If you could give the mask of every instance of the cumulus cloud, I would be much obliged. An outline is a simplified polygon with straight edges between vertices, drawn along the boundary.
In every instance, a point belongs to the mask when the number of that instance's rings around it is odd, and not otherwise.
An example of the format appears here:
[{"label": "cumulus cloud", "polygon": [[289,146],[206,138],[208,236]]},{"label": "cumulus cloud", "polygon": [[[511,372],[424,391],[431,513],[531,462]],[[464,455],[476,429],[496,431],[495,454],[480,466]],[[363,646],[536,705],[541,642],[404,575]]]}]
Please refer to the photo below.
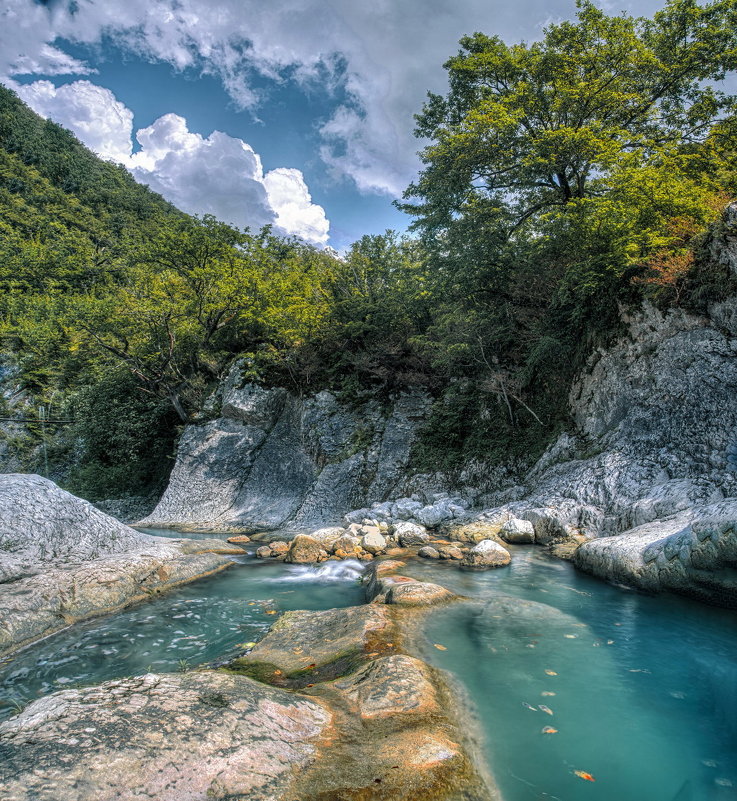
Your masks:
[{"label": "cumulus cloud", "polygon": [[133,114],[126,106],[117,100],[112,92],[85,80],[62,85],[57,88],[49,81],[43,80],[24,85],[17,84],[15,88],[21,98],[38,113],[47,118],[51,118],[74,132],[84,144],[104,158],[119,162],[126,162],[131,152],[131,139],[133,124]]},{"label": "cumulus cloud", "polygon": [[308,241],[326,243],[328,238],[329,223],[321,206],[314,204],[301,171],[288,168],[277,168],[267,173],[263,182],[266,189],[270,206],[276,213],[276,225],[287,231],[297,233]]},{"label": "cumulus cloud", "polygon": [[236,226],[254,229],[270,224],[283,233],[298,236],[312,243],[325,244],[328,239],[329,223],[321,206],[313,203],[301,172],[295,169],[279,168],[264,175],[261,159],[251,146],[239,139],[215,130],[207,138],[189,130],[185,119],[175,114],[166,114],[135,134],[141,149],[132,154],[133,113],[108,90],[86,81],[76,81],[56,88],[50,81],[37,81],[27,85],[16,85],[16,89],[24,100],[41,115],[51,118],[70,129],[89,147],[103,157],[125,164],[139,182],[146,184],[184,211],[193,214],[211,214]]},{"label": "cumulus cloud", "polygon": [[[43,62],[56,71],[73,69],[73,60],[52,46],[58,36],[74,42],[97,43],[107,34],[120,46],[150,59],[167,61],[179,69],[194,66],[218,76],[235,101],[245,108],[256,108],[263,98],[250,80],[255,72],[277,81],[292,80],[307,85],[319,80],[322,86],[340,85],[347,97],[321,129],[324,140],[321,156],[334,172],[352,179],[361,190],[398,195],[412,178],[418,165],[412,115],[420,110],[426,91],[443,91],[446,79],[441,63],[456,51],[459,36],[480,29],[513,40],[537,37],[543,23],[553,17],[571,17],[575,10],[573,0],[527,0],[523,4],[502,0],[342,0],[216,0],[126,0],[125,4],[93,0],[59,1],[44,7],[30,0],[6,0],[0,26],[18,28],[19,36],[5,36],[0,43],[0,76],[40,70]],[[662,0],[621,0],[618,7],[648,14],[662,5]]]}]

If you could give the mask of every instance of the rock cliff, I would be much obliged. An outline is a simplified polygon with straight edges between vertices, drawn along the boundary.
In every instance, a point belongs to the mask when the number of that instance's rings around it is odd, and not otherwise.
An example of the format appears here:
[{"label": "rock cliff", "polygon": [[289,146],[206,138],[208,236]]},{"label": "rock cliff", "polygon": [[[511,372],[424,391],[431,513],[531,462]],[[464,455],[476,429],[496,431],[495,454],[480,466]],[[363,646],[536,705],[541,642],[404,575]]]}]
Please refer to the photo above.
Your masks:
[{"label": "rock cliff", "polygon": [[301,399],[280,388],[270,389],[243,383],[236,363],[213,402],[220,405],[220,416],[204,424],[188,426],[183,433],[169,486],[154,512],[141,523],[145,525],[214,530],[300,528],[335,522],[347,511],[391,496],[405,476],[415,432],[429,405],[429,398],[420,392],[401,395],[387,408],[372,400],[350,408],[327,391]]}]

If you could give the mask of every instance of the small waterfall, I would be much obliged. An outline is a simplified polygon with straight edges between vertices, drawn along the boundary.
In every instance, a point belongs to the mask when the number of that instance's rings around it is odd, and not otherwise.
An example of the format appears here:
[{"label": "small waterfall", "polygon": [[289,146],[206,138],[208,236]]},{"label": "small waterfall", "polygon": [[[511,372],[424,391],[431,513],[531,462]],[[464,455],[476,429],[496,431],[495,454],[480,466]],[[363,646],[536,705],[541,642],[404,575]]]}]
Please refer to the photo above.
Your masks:
[{"label": "small waterfall", "polygon": [[357,560],[350,559],[342,561],[330,561],[317,566],[307,565],[297,565],[289,566],[285,575],[271,580],[275,582],[317,582],[321,583],[340,582],[356,582],[361,576],[365,565]]}]

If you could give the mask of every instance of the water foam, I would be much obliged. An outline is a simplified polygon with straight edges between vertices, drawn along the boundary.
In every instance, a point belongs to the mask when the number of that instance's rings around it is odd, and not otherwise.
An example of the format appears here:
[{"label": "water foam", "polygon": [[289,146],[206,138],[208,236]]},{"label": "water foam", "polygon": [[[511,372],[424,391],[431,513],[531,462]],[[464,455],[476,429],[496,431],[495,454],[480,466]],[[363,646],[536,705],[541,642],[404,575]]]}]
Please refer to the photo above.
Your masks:
[{"label": "water foam", "polygon": [[342,561],[330,561],[318,566],[304,565],[298,565],[288,566],[286,574],[271,580],[275,582],[316,582],[320,583],[341,582],[356,582],[361,576],[365,565],[354,558]]}]

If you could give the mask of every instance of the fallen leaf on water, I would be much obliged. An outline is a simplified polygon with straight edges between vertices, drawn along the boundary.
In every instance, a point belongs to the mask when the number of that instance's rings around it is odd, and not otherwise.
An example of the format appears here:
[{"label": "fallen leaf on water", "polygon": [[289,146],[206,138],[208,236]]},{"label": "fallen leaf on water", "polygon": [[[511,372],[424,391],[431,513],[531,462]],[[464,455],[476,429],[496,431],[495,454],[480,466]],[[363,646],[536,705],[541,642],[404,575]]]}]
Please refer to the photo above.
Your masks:
[{"label": "fallen leaf on water", "polygon": [[541,696],[551,697],[556,695],[556,693],[551,691],[543,691],[541,694]]},{"label": "fallen leaf on water", "polygon": [[250,602],[248,602],[248,605],[254,605],[257,603],[253,601]]},{"label": "fallen leaf on water", "polygon": [[607,640],[607,644],[609,645],[614,644],[615,641],[610,639],[611,640]]},{"label": "fallen leaf on water", "polygon": [[541,733],[545,734],[549,734],[558,733],[558,730],[550,726],[545,726],[541,731]]},{"label": "fallen leaf on water", "polygon": [[448,648],[438,643],[434,643],[434,647],[439,650],[444,651],[448,650],[446,649]]},{"label": "fallen leaf on water", "polygon": [[565,634],[564,637],[570,639],[578,638],[577,637],[577,635],[573,634]]},{"label": "fallen leaf on water", "polygon": [[274,675],[282,675],[282,671],[277,669],[277,670],[274,671]]},{"label": "fallen leaf on water", "polygon": [[552,676],[556,676],[558,675],[555,671],[548,669],[545,670],[546,675]]},{"label": "fallen leaf on water", "polygon": [[552,710],[548,707],[545,705],[539,705],[538,708],[542,711],[552,716],[554,714]]},{"label": "fallen leaf on water", "polygon": [[589,773],[583,771],[577,770],[573,770],[574,774],[579,777],[587,781],[594,782],[596,781],[594,777]]},{"label": "fallen leaf on water", "polygon": [[274,615],[278,613],[274,610],[267,610],[266,609],[265,614],[270,615]]}]

